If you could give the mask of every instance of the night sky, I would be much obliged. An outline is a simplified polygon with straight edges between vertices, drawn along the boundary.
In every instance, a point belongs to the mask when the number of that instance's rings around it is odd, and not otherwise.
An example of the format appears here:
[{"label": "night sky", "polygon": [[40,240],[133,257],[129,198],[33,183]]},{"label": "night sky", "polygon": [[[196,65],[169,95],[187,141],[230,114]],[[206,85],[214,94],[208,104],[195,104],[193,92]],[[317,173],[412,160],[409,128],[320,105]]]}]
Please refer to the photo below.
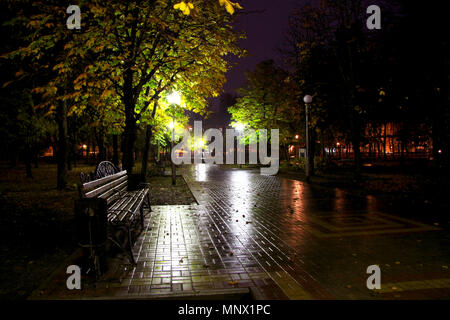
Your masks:
[{"label": "night sky", "polygon": [[245,12],[250,13],[238,16],[235,26],[236,30],[245,30],[248,39],[242,40],[240,46],[248,50],[248,57],[241,59],[230,59],[230,61],[238,63],[227,74],[228,81],[224,88],[226,93],[234,93],[236,89],[245,84],[245,71],[254,69],[255,65],[264,60],[273,59],[281,63],[281,56],[278,51],[283,44],[285,36],[284,35],[288,27],[288,18],[294,8],[302,6],[306,1],[298,0],[240,0],[239,2],[243,7]]},{"label": "night sky", "polygon": [[[227,82],[224,87],[224,92],[235,95],[237,89],[244,86],[246,81],[245,72],[248,70],[253,70],[258,63],[265,60],[272,59],[279,63],[282,63],[282,56],[280,50],[285,40],[285,34],[288,28],[288,19],[294,8],[300,7],[310,1],[306,0],[240,0],[239,2],[244,9],[240,11],[243,14],[238,15],[235,24],[235,30],[245,32],[247,39],[240,41],[240,47],[245,49],[249,52],[246,58],[229,57],[229,61],[234,65],[227,74]],[[214,114],[208,119],[204,119],[199,115],[190,113],[191,123],[195,120],[203,120],[205,127],[218,127],[227,126],[230,121],[230,116],[227,111],[228,103],[221,103],[221,98],[211,99],[210,109]]]}]

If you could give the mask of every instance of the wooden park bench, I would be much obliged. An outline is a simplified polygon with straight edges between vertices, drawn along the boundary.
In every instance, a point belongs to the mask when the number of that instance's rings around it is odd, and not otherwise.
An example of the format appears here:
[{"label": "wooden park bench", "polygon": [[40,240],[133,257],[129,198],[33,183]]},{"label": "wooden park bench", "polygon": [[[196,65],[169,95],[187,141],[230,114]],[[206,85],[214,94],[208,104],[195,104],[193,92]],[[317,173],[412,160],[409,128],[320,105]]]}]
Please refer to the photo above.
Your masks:
[{"label": "wooden park bench", "polygon": [[90,255],[94,260],[94,266],[97,271],[103,268],[103,264],[100,260],[104,261],[104,254],[115,246],[128,255],[131,263],[135,264],[132,248],[138,236],[144,227],[144,208],[151,210],[150,201],[150,191],[148,185],[140,183],[134,191],[130,186],[130,175],[125,171],[119,171],[111,162],[105,161],[99,164],[94,172],[90,174],[81,174],[82,183],[79,188],[80,199],[76,201],[76,210],[82,234],[81,238],[84,243],[82,246],[90,250]]}]

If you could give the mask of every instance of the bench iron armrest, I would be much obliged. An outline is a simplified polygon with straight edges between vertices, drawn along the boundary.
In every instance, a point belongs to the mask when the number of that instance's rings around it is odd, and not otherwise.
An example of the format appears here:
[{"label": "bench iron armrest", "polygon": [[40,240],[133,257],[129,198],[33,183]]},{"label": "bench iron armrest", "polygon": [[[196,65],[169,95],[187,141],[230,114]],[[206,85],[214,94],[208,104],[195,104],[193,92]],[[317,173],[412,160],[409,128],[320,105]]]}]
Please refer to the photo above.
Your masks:
[{"label": "bench iron armrest", "polygon": [[139,187],[143,188],[146,187],[150,188],[151,186],[151,184],[149,183],[142,183],[142,182],[138,184],[138,188]]}]

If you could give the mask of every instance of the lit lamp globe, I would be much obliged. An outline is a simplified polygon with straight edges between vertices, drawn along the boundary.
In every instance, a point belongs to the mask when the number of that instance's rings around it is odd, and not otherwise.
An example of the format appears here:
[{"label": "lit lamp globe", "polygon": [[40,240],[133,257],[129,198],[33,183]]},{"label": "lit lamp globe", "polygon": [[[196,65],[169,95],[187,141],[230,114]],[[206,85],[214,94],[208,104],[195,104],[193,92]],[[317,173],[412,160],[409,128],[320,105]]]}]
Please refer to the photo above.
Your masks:
[{"label": "lit lamp globe", "polygon": [[236,130],[240,132],[244,130],[244,125],[241,123],[237,123],[235,127]]},{"label": "lit lamp globe", "polygon": [[312,103],[312,96],[308,95],[306,95],[303,100],[304,100],[305,103],[308,104]]},{"label": "lit lamp globe", "polygon": [[175,91],[171,93],[171,94],[167,96],[167,101],[171,104],[179,105],[181,102],[181,97],[179,93]]}]

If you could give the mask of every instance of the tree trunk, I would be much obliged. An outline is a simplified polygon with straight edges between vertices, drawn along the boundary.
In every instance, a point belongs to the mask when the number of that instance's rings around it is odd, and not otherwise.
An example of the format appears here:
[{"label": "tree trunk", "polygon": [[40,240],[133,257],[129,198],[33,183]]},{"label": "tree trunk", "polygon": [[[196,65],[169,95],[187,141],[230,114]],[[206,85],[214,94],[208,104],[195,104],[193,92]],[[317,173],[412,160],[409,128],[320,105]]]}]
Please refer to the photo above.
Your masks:
[{"label": "tree trunk", "polygon": [[89,166],[90,162],[90,158],[91,148],[90,138],[88,138],[86,150],[86,157],[87,163]]},{"label": "tree trunk", "polygon": [[362,164],[361,161],[361,148],[360,150],[361,138],[360,127],[358,119],[358,116],[353,109],[353,107],[350,108],[351,116],[350,122],[351,128],[351,136],[353,146],[354,156],[355,174],[358,176],[361,171]]},{"label": "tree trunk", "polygon": [[36,169],[39,168],[39,145],[37,141],[34,142],[33,152],[33,156],[34,166]]},{"label": "tree trunk", "polygon": [[114,134],[112,138],[113,139],[112,144],[113,142],[113,156],[112,160],[113,164],[117,167],[119,166],[119,159],[118,142],[118,135]]},{"label": "tree trunk", "polygon": [[142,162],[141,173],[142,177],[146,180],[147,173],[148,159],[152,134],[152,126],[147,124],[146,129],[146,133],[144,149],[142,157]]},{"label": "tree trunk", "polygon": [[[125,170],[131,175],[133,170],[134,164],[134,160],[133,153],[135,144],[137,137],[137,128],[135,116],[134,111],[135,106],[133,100],[131,96],[131,88],[125,92],[125,94],[123,101],[125,105],[125,126],[122,138],[122,153],[123,151],[122,159],[122,163]],[[130,88],[132,83],[129,84]]]},{"label": "tree trunk", "polygon": [[76,132],[73,132],[73,141],[71,150],[73,165],[75,167],[77,167],[77,148],[78,141],[77,140],[77,136]]},{"label": "tree trunk", "polygon": [[26,173],[26,178],[33,178],[32,173],[32,147],[29,145],[27,145],[25,153],[25,157]]},{"label": "tree trunk", "polygon": [[134,147],[136,140],[137,133],[136,132],[137,129],[135,123],[130,123],[130,121],[126,121],[128,122],[125,128],[122,139],[122,148],[123,152],[122,159],[123,168],[131,175],[133,170],[134,164],[134,159],[133,155]]},{"label": "tree trunk", "polygon": [[387,125],[385,122],[384,127],[384,140],[383,138],[384,144],[384,160],[386,160],[387,150]]},{"label": "tree trunk", "polygon": [[68,152],[67,125],[67,101],[59,102],[57,113],[58,131],[58,141],[57,164],[57,189],[60,190],[67,186],[67,163],[68,157],[67,150]]},{"label": "tree trunk", "polygon": [[106,159],[106,150],[104,140],[104,134],[102,129],[96,130],[98,129],[94,128],[94,133],[96,141],[98,146],[99,152],[98,160],[101,161],[105,161]]},{"label": "tree trunk", "polygon": [[[73,146],[74,144],[72,139],[70,138],[68,138],[68,143],[67,160],[67,170],[70,171],[72,170],[73,155],[72,151],[74,147]],[[69,131],[69,126],[68,129]]]},{"label": "tree trunk", "polygon": [[321,155],[322,161],[325,161],[326,160],[325,143],[325,138],[323,130],[321,133]]},{"label": "tree trunk", "polygon": [[284,155],[285,159],[289,164],[290,160],[289,150],[289,146],[288,144],[284,144]]},{"label": "tree trunk", "polygon": [[358,174],[360,173],[361,169],[361,159],[360,142],[359,135],[355,133],[352,140],[354,155],[355,173]]}]

